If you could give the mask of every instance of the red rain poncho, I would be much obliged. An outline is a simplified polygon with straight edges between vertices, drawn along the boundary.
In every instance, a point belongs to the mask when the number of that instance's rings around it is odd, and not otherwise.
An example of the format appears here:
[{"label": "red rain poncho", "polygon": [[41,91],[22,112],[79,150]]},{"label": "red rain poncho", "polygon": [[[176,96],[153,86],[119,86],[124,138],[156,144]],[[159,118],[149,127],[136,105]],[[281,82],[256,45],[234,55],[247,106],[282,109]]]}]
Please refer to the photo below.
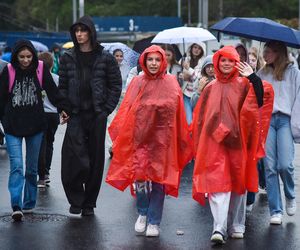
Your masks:
[{"label": "red rain poncho", "polygon": [[[134,78],[130,84],[120,108],[109,129],[110,135],[113,141],[113,157],[109,167],[106,182],[118,189],[123,191],[128,186],[137,180],[150,180],[164,185],[166,194],[178,196],[178,191],[181,173],[184,167],[192,158],[192,145],[185,116],[182,93],[179,84],[174,76],[165,74],[167,63],[164,52],[160,47],[153,45],[144,51],[140,59],[140,63],[143,70],[144,74]],[[152,76],[147,69],[145,63],[146,57],[149,52],[159,52],[162,56],[162,63],[158,73]]]},{"label": "red rain poncho", "polygon": [[195,162],[193,180],[193,198],[204,205],[204,193],[230,192],[232,191],[242,195],[246,190],[257,193],[258,185],[257,162],[259,158],[264,156],[263,146],[265,142],[270,122],[273,105],[273,100],[274,94],[271,84],[263,81],[264,93],[264,105],[259,109],[254,90],[252,85],[247,78],[240,76],[236,68],[227,76],[221,73],[218,66],[220,57],[223,56],[239,62],[239,57],[235,49],[229,45],[216,52],[213,58],[214,69],[216,74],[217,79],[213,81],[204,89],[194,110],[192,127]]}]

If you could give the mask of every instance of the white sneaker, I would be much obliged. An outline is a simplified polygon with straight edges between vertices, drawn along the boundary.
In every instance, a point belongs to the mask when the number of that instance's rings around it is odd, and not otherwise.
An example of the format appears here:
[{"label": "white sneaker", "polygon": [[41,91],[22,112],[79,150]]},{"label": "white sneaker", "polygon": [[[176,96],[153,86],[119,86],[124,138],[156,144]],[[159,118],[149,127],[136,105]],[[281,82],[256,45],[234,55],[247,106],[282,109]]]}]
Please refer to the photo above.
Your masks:
[{"label": "white sneaker", "polygon": [[247,205],[246,208],[246,213],[249,214],[250,214],[253,208],[253,204],[249,205]]},{"label": "white sneaker", "polygon": [[266,187],[263,187],[259,186],[258,189],[259,193],[265,195],[267,195],[267,192]]},{"label": "white sneaker", "polygon": [[290,199],[286,198],[286,212],[289,216],[293,216],[295,214],[297,207],[296,200],[294,199]]},{"label": "white sneaker", "polygon": [[270,220],[270,224],[275,225],[281,225],[282,223],[282,214],[278,213],[273,215],[272,215]]},{"label": "white sneaker", "polygon": [[217,231],[213,233],[211,237],[211,242],[215,244],[224,244],[225,242],[224,236],[219,232],[218,233]]},{"label": "white sneaker", "polygon": [[33,213],[33,209],[25,209],[23,208],[22,212],[23,210],[23,214],[32,214]]},{"label": "white sneaker", "polygon": [[243,239],[244,238],[244,234],[240,232],[233,232],[230,236],[231,238],[236,239]]},{"label": "white sneaker", "polygon": [[157,225],[148,224],[146,232],[146,236],[149,237],[155,237],[159,236],[159,226]]},{"label": "white sneaker", "polygon": [[139,215],[135,224],[135,231],[140,234],[145,232],[146,228],[147,217],[145,216]]}]

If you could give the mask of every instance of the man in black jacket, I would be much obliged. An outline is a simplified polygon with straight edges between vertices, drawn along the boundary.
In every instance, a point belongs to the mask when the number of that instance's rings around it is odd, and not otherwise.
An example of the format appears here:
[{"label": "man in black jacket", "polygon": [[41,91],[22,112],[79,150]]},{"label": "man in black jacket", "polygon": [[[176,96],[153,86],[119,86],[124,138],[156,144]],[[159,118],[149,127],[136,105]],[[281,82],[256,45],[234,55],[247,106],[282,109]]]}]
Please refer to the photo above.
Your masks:
[{"label": "man in black jacket", "polygon": [[105,138],[107,117],[115,108],[117,104],[121,93],[122,83],[120,71],[117,63],[113,56],[102,49],[104,48],[98,44],[96,37],[96,31],[92,19],[88,16],[82,17],[70,27],[70,33],[75,46],[63,55],[60,62],[59,73],[59,91],[66,101],[65,107],[61,110],[61,119],[62,123],[67,123],[67,128],[62,148],[62,181],[64,189],[70,205],[70,213],[75,214],[81,214],[84,216],[93,215],[102,180],[105,156]]}]

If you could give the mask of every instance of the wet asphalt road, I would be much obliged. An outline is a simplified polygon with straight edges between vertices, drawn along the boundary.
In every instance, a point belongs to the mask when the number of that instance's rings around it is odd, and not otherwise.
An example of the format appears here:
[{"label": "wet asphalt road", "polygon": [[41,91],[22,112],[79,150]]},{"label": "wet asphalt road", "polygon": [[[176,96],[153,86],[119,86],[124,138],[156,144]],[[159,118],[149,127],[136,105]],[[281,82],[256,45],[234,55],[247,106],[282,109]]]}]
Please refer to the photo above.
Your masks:
[{"label": "wet asphalt road", "polygon": [[[103,182],[94,217],[87,217],[73,216],[68,213],[69,206],[63,190],[60,178],[60,153],[64,131],[64,127],[60,126],[56,136],[54,155],[51,172],[51,182],[50,187],[44,190],[39,190],[37,204],[34,215],[27,215],[22,223],[14,223],[10,218],[11,211],[7,186],[9,167],[8,158],[5,150],[0,148],[0,250],[26,250],[53,249],[57,250],[70,249],[164,249],[170,250],[185,249],[259,249],[300,249],[300,209],[296,215],[292,217],[284,215],[282,226],[270,226],[267,200],[266,196],[258,194],[252,213],[247,217],[245,238],[241,240],[229,239],[225,245],[220,247],[212,246],[210,242],[212,227],[212,218],[209,207],[202,207],[191,198],[191,185],[193,166],[187,166],[182,177],[180,195],[178,199],[170,197],[166,198],[161,227],[161,234],[159,238],[147,238],[143,236],[136,236],[134,232],[134,224],[137,217],[134,200],[127,191],[123,193],[111,187]],[[295,166],[296,170],[296,189],[298,193],[300,158],[300,146],[296,150]],[[177,235],[176,230],[184,230],[184,235]],[[300,195],[297,199],[298,209],[300,206]],[[110,161],[106,160],[106,171]]]}]

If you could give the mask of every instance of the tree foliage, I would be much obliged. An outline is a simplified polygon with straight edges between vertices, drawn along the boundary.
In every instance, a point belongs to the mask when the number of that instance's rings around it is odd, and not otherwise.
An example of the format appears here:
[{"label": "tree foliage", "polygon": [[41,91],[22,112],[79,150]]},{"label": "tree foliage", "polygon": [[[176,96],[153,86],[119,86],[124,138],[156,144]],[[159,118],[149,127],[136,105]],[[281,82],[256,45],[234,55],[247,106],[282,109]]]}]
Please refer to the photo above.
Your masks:
[{"label": "tree foliage", "polygon": [[[0,7],[0,30],[10,29],[15,30],[31,30],[35,28],[42,29],[47,29],[47,23],[50,30],[54,30],[58,19],[60,30],[67,30],[73,21],[72,0],[1,0]],[[209,0],[209,20],[211,24],[226,16],[264,17],[276,20],[286,20],[287,24],[297,27],[298,23],[297,18],[298,18],[299,0],[270,0],[266,1],[256,0]],[[85,13],[94,16],[128,16],[132,15],[147,16],[177,16],[177,0],[85,0]],[[190,0],[191,6],[191,18],[193,23],[198,23],[198,0]],[[182,0],[182,19],[185,24],[188,19],[188,0]],[[223,1],[223,7],[221,12],[220,5]],[[295,20],[289,22],[291,19]]]}]

